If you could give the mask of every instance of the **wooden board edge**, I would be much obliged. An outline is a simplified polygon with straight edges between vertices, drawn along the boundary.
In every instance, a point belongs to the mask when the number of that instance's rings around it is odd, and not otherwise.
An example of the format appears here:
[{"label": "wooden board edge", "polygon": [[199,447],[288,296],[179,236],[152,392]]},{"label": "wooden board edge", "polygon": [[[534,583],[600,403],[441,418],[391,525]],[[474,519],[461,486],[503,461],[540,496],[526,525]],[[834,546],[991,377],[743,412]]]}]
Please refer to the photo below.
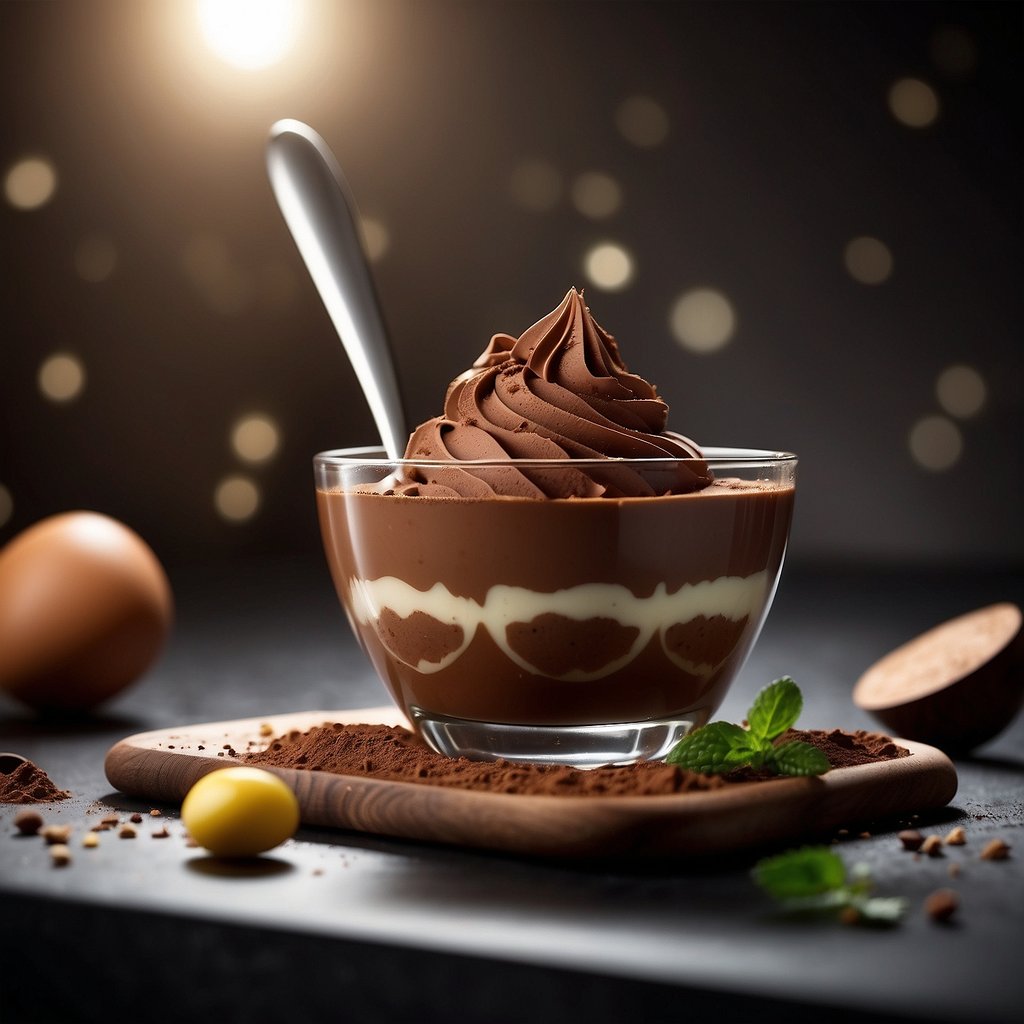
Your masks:
[{"label": "wooden board edge", "polygon": [[[811,819],[817,831],[855,824],[862,815],[865,790],[878,798],[870,816],[880,819],[946,805],[957,792],[956,768],[944,753],[924,744],[898,739],[911,753],[911,757],[832,771],[822,778],[776,780],[730,789],[677,795],[632,797],[515,796],[282,768],[270,768],[296,789],[305,824],[417,840],[546,857],[689,856],[722,852],[798,837],[808,831],[801,826]],[[152,774],[152,755],[168,737],[168,730],[154,730],[124,739],[109,750],[104,764],[109,782],[124,793],[179,803],[193,783],[208,772],[242,762],[233,757],[178,752],[166,758],[159,772]],[[397,709],[384,707],[345,712],[306,712],[185,727],[179,733],[257,733],[264,722],[313,724],[340,719],[357,720],[402,719]],[[148,764],[151,771],[144,787],[139,786],[140,766]]]}]

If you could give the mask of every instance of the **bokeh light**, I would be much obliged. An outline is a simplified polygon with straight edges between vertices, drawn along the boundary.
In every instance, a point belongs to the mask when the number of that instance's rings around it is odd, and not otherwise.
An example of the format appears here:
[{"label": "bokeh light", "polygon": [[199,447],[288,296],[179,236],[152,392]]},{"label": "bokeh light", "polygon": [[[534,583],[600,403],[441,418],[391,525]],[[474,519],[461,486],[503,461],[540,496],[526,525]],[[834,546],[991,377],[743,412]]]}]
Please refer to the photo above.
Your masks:
[{"label": "bokeh light", "polygon": [[557,168],[549,161],[537,158],[522,161],[513,168],[509,180],[509,191],[514,201],[522,208],[536,212],[546,212],[555,208],[561,199],[562,191],[562,177]]},{"label": "bokeh light", "polygon": [[0,484],[0,528],[8,523],[13,515],[14,505],[13,499],[9,490],[2,484]]},{"label": "bokeh light", "polygon": [[213,52],[231,66],[245,70],[258,70],[277,63],[290,51],[298,35],[303,13],[303,4],[296,0],[199,0],[196,8],[202,36]]},{"label": "bokeh light", "polygon": [[987,397],[987,388],[982,375],[973,367],[958,364],[946,368],[938,377],[936,383],[936,395],[939,403],[944,410],[951,415],[963,419],[975,416],[984,407]]},{"label": "bokeh light", "polygon": [[640,148],[653,148],[664,143],[669,134],[670,126],[669,118],[663,106],[651,97],[640,95],[627,98],[617,106],[614,116],[615,125],[626,140]]},{"label": "bokeh light", "polygon": [[875,285],[883,283],[891,276],[893,269],[893,258],[889,247],[879,239],[868,236],[862,236],[851,240],[845,247],[843,257],[845,267],[850,276],[862,284]]},{"label": "bokeh light", "polygon": [[669,324],[671,332],[681,346],[690,351],[698,353],[710,353],[720,350],[731,340],[735,332],[737,319],[732,304],[722,292],[708,287],[700,287],[685,292],[675,301],[670,311]]},{"label": "bokeh light", "polygon": [[896,81],[890,89],[888,97],[889,108],[895,119],[909,128],[925,128],[934,123],[939,116],[940,108],[938,96],[932,87],[920,79],[907,77]]},{"label": "bokeh light", "polygon": [[383,258],[389,249],[391,240],[389,230],[383,222],[376,218],[361,215],[360,220],[361,235],[367,258],[372,262],[378,262]]},{"label": "bokeh light", "polygon": [[590,171],[580,175],[573,181],[570,191],[570,198],[575,208],[582,214],[592,219],[603,219],[614,213],[620,208],[622,201],[622,191],[617,181],[605,172]]},{"label": "bokeh light", "polygon": [[99,235],[83,238],[77,245],[74,256],[75,269],[80,278],[91,283],[100,283],[108,279],[117,267],[117,251],[112,241],[108,238]]},{"label": "bokeh light", "polygon": [[280,443],[280,431],[273,419],[264,414],[254,413],[238,420],[234,425],[231,432],[231,445],[237,456],[245,461],[253,463],[265,462],[276,454]]},{"label": "bokeh light", "polygon": [[38,375],[38,386],[44,397],[53,402],[62,403],[70,401],[78,397],[84,389],[86,380],[85,368],[81,360],[71,353],[61,352],[48,357],[41,365]]},{"label": "bokeh light", "polygon": [[42,157],[26,157],[13,164],[8,170],[4,180],[4,188],[5,196],[10,205],[17,209],[32,210],[42,207],[52,199],[57,189],[57,172],[51,161]]},{"label": "bokeh light", "polygon": [[934,472],[941,472],[949,469],[959,461],[963,450],[963,440],[960,430],[953,421],[943,416],[931,415],[920,418],[912,427],[908,440],[911,456],[921,467]]},{"label": "bokeh light", "polygon": [[929,53],[932,61],[940,71],[953,78],[967,78],[974,70],[977,63],[977,47],[971,35],[964,29],[958,26],[949,25],[938,28],[932,35],[929,41]]},{"label": "bokeh light", "polygon": [[617,291],[623,289],[632,281],[634,274],[634,261],[629,252],[619,244],[612,242],[603,242],[592,247],[584,254],[583,271],[590,283],[600,289],[607,291]]},{"label": "bokeh light", "polygon": [[214,497],[215,508],[222,518],[233,523],[240,523],[251,519],[256,513],[260,504],[260,493],[258,487],[250,478],[239,475],[225,477],[217,486]]}]

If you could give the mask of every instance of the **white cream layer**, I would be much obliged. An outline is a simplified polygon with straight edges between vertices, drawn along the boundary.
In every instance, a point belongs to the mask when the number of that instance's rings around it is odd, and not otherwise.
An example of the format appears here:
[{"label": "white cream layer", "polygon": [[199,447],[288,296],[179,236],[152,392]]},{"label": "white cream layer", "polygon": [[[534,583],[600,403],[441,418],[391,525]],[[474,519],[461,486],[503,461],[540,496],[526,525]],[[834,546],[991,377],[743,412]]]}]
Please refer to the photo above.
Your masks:
[{"label": "white cream layer", "polygon": [[528,623],[540,615],[553,614],[580,621],[596,618],[615,619],[622,627],[638,629],[638,634],[628,653],[594,671],[574,669],[558,678],[567,682],[599,679],[624,667],[644,649],[656,631],[660,634],[664,654],[684,671],[708,677],[718,665],[689,662],[665,648],[664,634],[674,625],[687,623],[700,616],[721,616],[735,622],[747,617],[759,622],[769,591],[769,573],[762,571],[747,577],[725,577],[682,586],[670,595],[661,583],[649,597],[639,598],[622,585],[590,583],[550,593],[538,593],[523,587],[496,585],[489,589],[483,603],[454,595],[440,581],[424,592],[393,576],[374,580],[350,579],[349,586],[350,613],[363,625],[372,625],[383,643],[387,643],[377,623],[384,609],[403,619],[419,611],[444,624],[456,625],[462,629],[463,643],[438,662],[419,661],[416,665],[399,658],[423,674],[438,672],[455,662],[465,651],[479,627],[484,629],[511,661],[532,674],[543,674],[508,645],[507,627],[514,623]]}]

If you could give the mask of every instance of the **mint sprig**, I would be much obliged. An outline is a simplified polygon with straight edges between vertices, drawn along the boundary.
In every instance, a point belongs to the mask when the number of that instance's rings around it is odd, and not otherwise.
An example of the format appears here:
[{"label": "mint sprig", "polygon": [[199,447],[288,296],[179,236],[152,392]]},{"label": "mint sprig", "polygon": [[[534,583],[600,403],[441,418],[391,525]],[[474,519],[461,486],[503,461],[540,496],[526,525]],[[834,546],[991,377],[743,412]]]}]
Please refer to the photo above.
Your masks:
[{"label": "mint sprig", "polygon": [[906,910],[907,902],[901,898],[871,896],[873,885],[867,865],[858,864],[848,873],[843,859],[829,847],[819,846],[801,848],[759,861],[753,871],[753,878],[762,889],[783,905],[786,910],[799,913],[835,913],[848,922],[887,925],[897,923]]},{"label": "mint sprig", "polygon": [[831,768],[823,751],[809,744],[794,740],[776,744],[776,740],[795,724],[802,710],[803,698],[798,686],[790,677],[782,677],[760,691],[747,715],[748,728],[724,722],[715,722],[695,730],[681,739],[666,757],[666,763],[704,774],[720,774],[745,766],[773,771],[780,775],[797,776],[822,775]]}]

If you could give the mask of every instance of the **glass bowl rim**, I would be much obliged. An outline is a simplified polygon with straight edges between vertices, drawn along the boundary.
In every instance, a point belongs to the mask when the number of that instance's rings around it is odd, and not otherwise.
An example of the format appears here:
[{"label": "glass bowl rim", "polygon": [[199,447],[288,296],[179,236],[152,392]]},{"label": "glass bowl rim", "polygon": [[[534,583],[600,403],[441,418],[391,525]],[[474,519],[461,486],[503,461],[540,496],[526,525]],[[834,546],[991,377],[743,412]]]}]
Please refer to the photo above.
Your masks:
[{"label": "glass bowl rim", "polygon": [[782,450],[708,446],[703,448],[701,457],[681,458],[671,456],[630,458],[626,457],[552,459],[483,459],[479,460],[390,459],[379,445],[332,449],[314,455],[314,465],[341,469],[356,466],[380,467],[404,466],[506,468],[510,466],[538,468],[594,467],[612,465],[641,465],[647,467],[695,463],[723,466],[728,464],[753,466],[768,464],[778,465],[797,464],[798,458],[796,454]]}]

